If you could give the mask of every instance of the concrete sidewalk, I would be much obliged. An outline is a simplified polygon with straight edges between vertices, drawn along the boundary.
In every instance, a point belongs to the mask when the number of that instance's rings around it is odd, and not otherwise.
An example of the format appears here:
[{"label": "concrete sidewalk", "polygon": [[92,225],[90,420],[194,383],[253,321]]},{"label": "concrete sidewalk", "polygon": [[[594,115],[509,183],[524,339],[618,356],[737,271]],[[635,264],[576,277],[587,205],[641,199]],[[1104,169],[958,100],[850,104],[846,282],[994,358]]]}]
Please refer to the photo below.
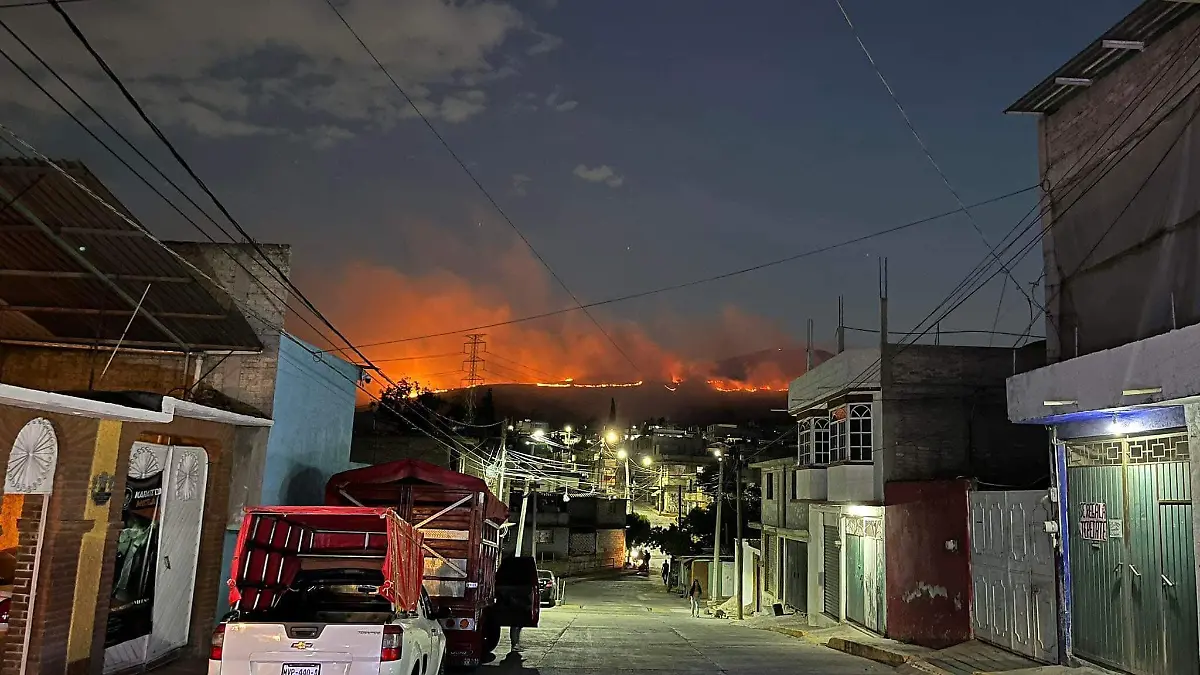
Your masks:
[{"label": "concrete sidewalk", "polygon": [[[993,673],[1010,673],[1014,675],[1059,675],[1061,666],[1043,666],[1025,658],[979,641],[970,641],[945,649],[937,650],[894,640],[846,624],[825,628],[810,628],[803,613],[778,617],[768,616],[749,617],[742,621],[730,621],[734,624],[777,632],[897,668],[900,673],[924,673],[932,675],[989,675]],[[1071,669],[1071,675],[1090,675],[1089,670]]]}]

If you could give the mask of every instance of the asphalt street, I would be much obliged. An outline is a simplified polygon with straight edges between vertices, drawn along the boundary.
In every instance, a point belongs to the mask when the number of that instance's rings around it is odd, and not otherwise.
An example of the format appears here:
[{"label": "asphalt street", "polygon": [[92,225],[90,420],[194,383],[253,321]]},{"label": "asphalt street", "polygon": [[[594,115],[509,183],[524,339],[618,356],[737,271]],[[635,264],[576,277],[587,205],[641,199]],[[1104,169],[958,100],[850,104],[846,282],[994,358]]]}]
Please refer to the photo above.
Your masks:
[{"label": "asphalt street", "polygon": [[607,675],[611,673],[700,674],[725,673],[737,674],[804,673],[835,675],[894,672],[885,666],[777,633],[733,625],[722,619],[691,617],[686,600],[663,592],[660,578],[653,574],[649,579],[630,576],[601,580],[567,581],[565,606],[542,609],[540,627],[525,629],[522,635],[523,653],[509,653],[510,642],[507,630],[502,636],[495,661],[485,665],[484,675],[511,673],[550,675]]}]

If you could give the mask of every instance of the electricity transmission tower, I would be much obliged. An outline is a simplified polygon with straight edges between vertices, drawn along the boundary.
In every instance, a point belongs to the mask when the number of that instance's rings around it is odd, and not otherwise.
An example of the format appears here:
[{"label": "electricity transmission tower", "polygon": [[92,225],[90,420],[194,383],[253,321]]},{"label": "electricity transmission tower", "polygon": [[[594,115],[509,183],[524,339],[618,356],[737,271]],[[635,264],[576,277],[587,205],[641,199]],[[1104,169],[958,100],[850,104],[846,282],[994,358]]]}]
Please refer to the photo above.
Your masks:
[{"label": "electricity transmission tower", "polygon": [[466,420],[469,424],[473,424],[475,420],[476,404],[476,388],[484,382],[481,372],[485,364],[481,354],[486,352],[486,343],[483,339],[486,334],[480,333],[474,333],[466,336],[463,352],[467,355],[462,364],[462,370],[466,375],[461,382],[466,390]]}]

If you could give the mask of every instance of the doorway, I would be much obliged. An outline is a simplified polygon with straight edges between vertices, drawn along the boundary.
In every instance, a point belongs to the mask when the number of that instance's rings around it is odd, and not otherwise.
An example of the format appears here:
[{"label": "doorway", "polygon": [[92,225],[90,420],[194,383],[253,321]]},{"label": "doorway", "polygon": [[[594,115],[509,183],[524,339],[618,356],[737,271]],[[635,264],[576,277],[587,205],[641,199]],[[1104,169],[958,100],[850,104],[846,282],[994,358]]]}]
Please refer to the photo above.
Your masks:
[{"label": "doorway", "polygon": [[[0,508],[0,573],[0,605],[3,615],[3,645],[1,653],[7,656],[14,653],[14,643],[19,642],[20,667],[18,672],[24,672],[32,633],[28,628],[28,619],[9,622],[9,615],[33,616],[39,586],[38,581],[45,528],[45,516],[53,488],[58,456],[58,438],[53,424],[45,418],[35,418],[24,425],[15,437],[5,473],[3,502]],[[20,571],[15,563],[18,554],[32,554],[34,558],[31,570]]]},{"label": "doorway", "polygon": [[207,454],[203,448],[137,442],[131,450],[122,513],[125,528],[120,532],[106,633],[104,673],[157,662],[188,643],[208,469]]}]

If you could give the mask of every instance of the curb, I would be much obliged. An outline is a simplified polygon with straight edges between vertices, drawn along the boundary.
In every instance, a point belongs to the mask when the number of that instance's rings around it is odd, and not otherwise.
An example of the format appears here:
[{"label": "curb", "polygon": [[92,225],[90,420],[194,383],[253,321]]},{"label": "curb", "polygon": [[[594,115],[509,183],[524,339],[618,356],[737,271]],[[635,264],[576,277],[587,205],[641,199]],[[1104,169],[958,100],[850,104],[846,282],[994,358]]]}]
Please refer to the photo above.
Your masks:
[{"label": "curb", "polygon": [[808,634],[802,630],[783,627],[773,627],[768,627],[768,630],[795,638],[805,638]]},{"label": "curb", "polygon": [[835,637],[828,640],[827,646],[832,649],[894,667],[902,666],[916,659],[907,655],[871,645]]}]

